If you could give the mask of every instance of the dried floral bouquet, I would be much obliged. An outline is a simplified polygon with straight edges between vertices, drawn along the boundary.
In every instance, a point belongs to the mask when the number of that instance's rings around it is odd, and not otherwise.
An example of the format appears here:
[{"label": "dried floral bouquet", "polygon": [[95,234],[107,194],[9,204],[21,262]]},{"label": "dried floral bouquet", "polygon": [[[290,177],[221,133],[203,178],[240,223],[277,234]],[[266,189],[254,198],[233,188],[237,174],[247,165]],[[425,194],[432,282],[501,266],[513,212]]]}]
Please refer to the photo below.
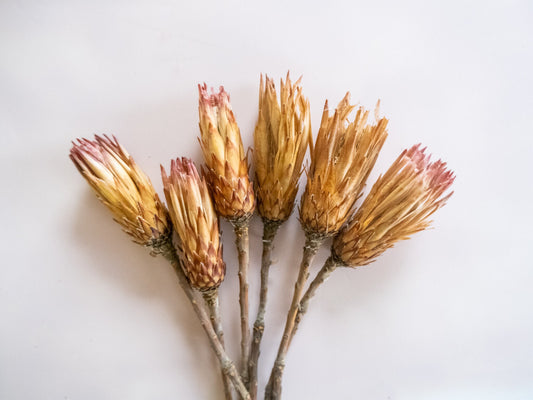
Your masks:
[{"label": "dried floral bouquet", "polygon": [[[430,225],[430,216],[448,200],[454,175],[441,160],[432,162],[420,144],[404,150],[387,171],[379,177],[359,207],[355,208],[387,136],[387,119],[380,118],[377,105],[374,124],[368,122],[370,111],[351,105],[348,92],[331,114],[326,100],[316,141],[313,146],[309,100],[303,95],[300,79],[293,83],[288,76],[280,82],[279,99],[273,79],[260,77],[259,114],[254,133],[253,163],[255,174],[254,186],[249,177],[249,165],[229,97],[222,86],[218,93],[199,85],[199,113],[200,141],[205,163],[200,175],[193,162],[186,158],[172,160],[168,173],[161,167],[166,206],[160,200],[149,179],[114,137],[96,135],[94,140],[80,139],[72,145],[70,157],[82,175],[133,241],[148,248],[153,256],[160,255],[169,261],[207,336],[218,359],[223,381],[225,398],[257,399],[258,370],[261,341],[265,327],[269,272],[274,239],[278,229],[293,213],[300,178],[304,170],[307,181],[298,212],[305,239],[301,263],[278,352],[264,395],[265,400],[281,399],[282,377],[287,351],[317,289],[337,267],[359,267],[371,263],[388,248]],[[238,368],[225,352],[218,296],[218,289],[226,274],[219,231],[219,217],[225,218],[233,225],[239,263],[238,270],[241,331],[241,357]],[[252,329],[249,322],[248,289],[249,247],[248,224],[256,209],[264,224],[258,311]],[[333,238],[330,256],[306,289],[310,265],[321,244],[329,237]],[[310,151],[310,166],[304,169],[303,164],[308,147]],[[205,303],[197,301],[200,294]]]}]

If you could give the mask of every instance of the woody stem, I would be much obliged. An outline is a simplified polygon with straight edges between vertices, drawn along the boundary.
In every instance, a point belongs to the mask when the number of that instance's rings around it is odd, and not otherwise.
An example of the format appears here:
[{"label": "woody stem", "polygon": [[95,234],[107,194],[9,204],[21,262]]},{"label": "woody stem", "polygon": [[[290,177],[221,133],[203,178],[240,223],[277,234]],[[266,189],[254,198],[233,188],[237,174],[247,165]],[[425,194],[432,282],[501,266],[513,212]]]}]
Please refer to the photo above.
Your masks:
[{"label": "woody stem", "polygon": [[259,303],[257,315],[253,328],[253,335],[251,345],[250,356],[248,364],[249,374],[249,383],[248,387],[252,400],[257,399],[258,371],[258,363],[260,352],[260,347],[265,325],[265,318],[268,290],[268,281],[269,271],[271,264],[271,254],[273,246],[273,240],[281,223],[277,221],[272,221],[264,218],[262,262],[261,265],[261,278]]},{"label": "woody stem", "polygon": [[250,345],[249,311],[248,296],[248,276],[249,254],[249,238],[248,234],[249,220],[247,217],[246,219],[235,221],[231,221],[233,226],[236,237],[235,241],[238,253],[239,269],[238,275],[239,279],[239,299],[240,309],[241,331],[241,375],[244,382],[248,384],[248,365]]},{"label": "woody stem", "polygon": [[330,256],[325,262],[323,266],[311,283],[302,298],[300,302],[298,312],[296,316],[295,323],[291,333],[289,341],[289,346],[295,334],[303,317],[306,313],[308,309],[310,300],[314,297],[319,286],[320,286],[328,279],[331,274],[339,265],[335,260],[333,256]]},{"label": "woody stem", "polygon": [[[219,305],[218,288],[215,288],[202,292],[202,295],[207,306],[209,312],[209,316],[213,327],[221,344],[224,348],[224,335],[221,321],[221,317]],[[231,382],[228,376],[227,377],[222,369],[222,378],[224,386],[224,391],[226,400],[232,400],[233,398],[231,387]]]},{"label": "woody stem", "polygon": [[306,233],[306,241],[304,246],[302,259],[297,280],[295,284],[293,296],[287,317],[283,335],[278,351],[277,357],[274,364],[265,392],[265,400],[279,400],[281,397],[282,383],[282,376],[285,364],[285,359],[289,346],[292,329],[293,329],[304,287],[309,275],[309,267],[317,252],[320,245],[323,241],[324,237]]},{"label": "woody stem", "polygon": [[220,342],[211,322],[203,307],[201,307],[196,298],[194,291],[190,285],[186,276],[182,269],[175,250],[169,238],[169,239],[162,243],[159,243],[157,247],[154,246],[154,252],[163,255],[171,264],[177,276],[179,285],[183,290],[190,302],[210,342],[210,344],[220,364],[222,370],[229,378],[242,399],[245,400],[250,400],[250,396],[232,360],[229,358]]}]

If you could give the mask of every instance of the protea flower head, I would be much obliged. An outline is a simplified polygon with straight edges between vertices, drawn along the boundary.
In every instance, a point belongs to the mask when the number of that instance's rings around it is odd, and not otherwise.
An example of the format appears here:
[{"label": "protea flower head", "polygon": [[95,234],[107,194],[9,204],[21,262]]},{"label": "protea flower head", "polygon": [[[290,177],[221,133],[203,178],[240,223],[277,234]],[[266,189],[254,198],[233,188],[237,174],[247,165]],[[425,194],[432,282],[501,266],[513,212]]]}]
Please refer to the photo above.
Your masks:
[{"label": "protea flower head", "polygon": [[302,163],[308,146],[311,142],[311,126],[309,101],[303,96],[299,78],[293,85],[287,73],[286,82],[280,81],[280,98],[278,102],[274,81],[267,76],[264,81],[261,75],[259,102],[259,114],[254,133],[254,161],[256,180],[255,186],[259,213],[266,220],[280,222],[286,221],[292,212],[296,195],[298,191],[298,183],[302,170]]},{"label": "protea flower head", "polygon": [[357,111],[353,122],[348,122],[348,116],[355,107],[349,103],[349,93],[347,93],[337,107],[333,115],[329,115],[328,102],[326,101],[315,146],[311,151],[311,161],[306,188],[301,201],[300,210],[300,220],[306,233],[324,236],[330,236],[338,232],[341,227],[352,213],[355,202],[361,194],[367,179],[376,161],[378,155],[387,136],[386,128],[388,121],[384,118],[379,119],[375,125],[367,124],[369,112],[360,107]]},{"label": "protea flower head", "polygon": [[199,123],[201,134],[200,143],[202,148],[207,169],[205,175],[213,196],[216,211],[225,218],[235,221],[249,217],[253,213],[255,202],[253,188],[248,176],[248,160],[244,151],[239,129],[230,105],[229,96],[221,85],[219,93],[208,93],[206,84],[199,86]]},{"label": "protea flower head", "polygon": [[220,240],[218,221],[205,179],[200,177],[192,161],[185,158],[172,160],[169,177],[162,166],[161,169],[165,195],[169,209],[170,216],[176,233],[175,244],[182,263],[182,267],[192,286],[202,291],[217,288],[223,280],[225,275],[225,264],[222,258],[222,247]]},{"label": "protea flower head", "polygon": [[101,136],[96,135],[94,141],[86,139],[79,139],[73,145],[70,151],[70,157],[79,171],[94,190],[98,198],[111,210],[115,221],[119,223],[127,234],[133,237],[134,242],[147,246],[154,246],[160,240],[164,239],[170,232],[170,223],[167,210],[160,200],[147,176],[137,165],[133,159],[119,143],[115,137]]},{"label": "protea flower head", "polygon": [[447,193],[455,178],[452,171],[448,170],[443,161],[430,162],[430,155],[426,155],[420,144],[404,150],[384,175],[377,180],[361,206],[350,221],[334,239],[333,248],[334,256],[345,266],[359,266],[371,263],[381,254],[400,240],[408,239],[411,235],[427,228],[431,222],[429,218],[434,212],[445,204],[453,192]]}]

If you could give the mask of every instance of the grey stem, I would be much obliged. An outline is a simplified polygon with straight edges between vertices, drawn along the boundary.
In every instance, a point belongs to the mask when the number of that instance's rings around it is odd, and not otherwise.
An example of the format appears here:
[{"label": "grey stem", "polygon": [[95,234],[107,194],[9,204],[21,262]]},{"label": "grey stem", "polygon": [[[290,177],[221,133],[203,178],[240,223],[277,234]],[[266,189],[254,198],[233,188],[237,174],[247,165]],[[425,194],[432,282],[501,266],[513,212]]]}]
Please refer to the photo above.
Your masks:
[{"label": "grey stem", "polygon": [[248,364],[250,345],[249,309],[248,302],[248,276],[249,254],[249,238],[248,234],[249,218],[237,221],[231,221],[233,225],[236,237],[235,241],[238,253],[239,267],[239,300],[240,308],[241,330],[241,375],[244,382],[248,384]]},{"label": "grey stem", "polygon": [[314,297],[319,286],[320,286],[328,279],[331,274],[339,265],[335,260],[333,256],[330,256],[326,261],[324,265],[313,280],[302,298],[300,302],[299,309],[295,320],[295,324],[293,329],[291,333],[289,344],[290,345],[295,334],[303,317],[306,313],[308,309],[310,300]]},{"label": "grey stem", "polygon": [[[221,316],[220,312],[219,303],[218,288],[214,288],[201,293],[207,306],[209,312],[209,316],[213,327],[221,344],[224,348],[224,335],[221,320]],[[224,374],[224,371],[222,371],[222,381],[223,379],[225,398],[228,400],[233,400],[232,385],[229,377]]]},{"label": "grey stem", "polygon": [[285,365],[285,359],[289,346],[291,334],[299,308],[299,304],[303,293],[304,287],[309,275],[309,267],[325,237],[306,233],[306,241],[304,246],[303,255],[297,280],[295,284],[294,292],[290,308],[287,317],[284,331],[277,355],[265,392],[265,399],[277,400],[281,398],[282,382],[282,376]]},{"label": "grey stem", "polygon": [[251,345],[250,356],[248,365],[249,369],[249,383],[248,387],[252,400],[257,399],[258,371],[258,362],[260,354],[260,346],[265,326],[265,318],[268,290],[268,281],[269,271],[271,264],[271,254],[273,247],[273,241],[281,222],[264,219],[263,240],[263,246],[261,266],[261,272],[260,295],[257,316],[253,328],[253,335]]},{"label": "grey stem", "polygon": [[208,337],[210,344],[218,359],[222,370],[230,379],[233,385],[243,400],[250,400],[250,396],[233,362],[227,355],[218,337],[208,316],[203,308],[199,305],[193,290],[189,283],[187,278],[181,267],[178,257],[169,237],[167,240],[157,243],[157,248],[154,243],[153,250],[154,254],[161,254],[170,262],[178,278],[178,282],[180,286],[189,300],[193,308],[199,319],[203,329]]}]

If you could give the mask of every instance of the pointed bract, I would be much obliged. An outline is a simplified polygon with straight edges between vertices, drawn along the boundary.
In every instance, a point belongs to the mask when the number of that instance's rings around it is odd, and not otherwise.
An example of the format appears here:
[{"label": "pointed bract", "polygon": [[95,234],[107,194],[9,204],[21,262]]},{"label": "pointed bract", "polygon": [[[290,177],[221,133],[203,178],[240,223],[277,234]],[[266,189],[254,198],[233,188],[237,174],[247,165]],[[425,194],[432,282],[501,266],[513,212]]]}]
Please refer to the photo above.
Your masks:
[{"label": "pointed bract", "polygon": [[192,161],[186,158],[171,160],[170,174],[168,177],[163,167],[161,169],[164,191],[174,229],[177,235],[176,246],[181,259],[184,270],[192,286],[200,290],[208,290],[218,287],[225,277],[225,264],[222,258],[222,247],[220,240],[218,221],[205,179],[200,177]]},{"label": "pointed bract", "polygon": [[120,144],[115,137],[101,136],[96,135],[94,141],[86,139],[78,139],[73,145],[70,151],[70,157],[79,171],[96,193],[98,198],[110,209],[116,222],[120,224],[125,232],[132,236],[135,242],[147,246],[170,233],[170,224],[167,211],[155,191],[149,179]]},{"label": "pointed bract", "polygon": [[212,192],[216,211],[222,216],[231,220],[237,220],[248,217],[253,213],[255,202],[253,188],[248,176],[248,164],[247,157],[244,151],[239,129],[232,111],[227,92],[221,87],[218,93],[208,93],[206,84],[199,86],[199,125],[201,133],[200,142],[207,167],[204,174]]},{"label": "pointed bract", "polygon": [[348,121],[348,116],[355,107],[349,103],[349,93],[347,93],[333,114],[330,116],[327,101],[324,108],[321,124],[317,137],[315,147],[311,151],[311,161],[306,188],[301,201],[300,210],[300,222],[306,232],[321,236],[330,236],[338,232],[353,211],[354,204],[361,194],[367,179],[375,163],[379,153],[387,136],[386,128],[388,120],[384,118],[379,119],[377,123],[373,125],[367,123],[369,112],[359,108],[352,123]]},{"label": "pointed bract", "polygon": [[298,191],[298,183],[302,170],[302,164],[307,148],[311,141],[311,125],[309,101],[303,96],[299,80],[293,84],[287,74],[286,82],[280,81],[280,98],[278,102],[274,81],[267,76],[264,81],[261,75],[259,102],[259,114],[254,133],[254,147],[255,187],[257,199],[258,211],[262,217],[271,221],[282,222],[286,220],[292,212],[296,195]]},{"label": "pointed bract", "polygon": [[436,210],[443,206],[454,192],[446,193],[454,181],[454,176],[443,161],[430,162],[430,157],[420,145],[416,145],[408,150],[404,150],[384,175],[377,180],[363,203],[349,223],[335,238],[333,244],[333,253],[340,262],[348,266],[359,266],[368,264],[372,262],[387,249],[391,247],[398,241],[407,239],[413,234],[429,227],[431,222],[429,218]]}]

